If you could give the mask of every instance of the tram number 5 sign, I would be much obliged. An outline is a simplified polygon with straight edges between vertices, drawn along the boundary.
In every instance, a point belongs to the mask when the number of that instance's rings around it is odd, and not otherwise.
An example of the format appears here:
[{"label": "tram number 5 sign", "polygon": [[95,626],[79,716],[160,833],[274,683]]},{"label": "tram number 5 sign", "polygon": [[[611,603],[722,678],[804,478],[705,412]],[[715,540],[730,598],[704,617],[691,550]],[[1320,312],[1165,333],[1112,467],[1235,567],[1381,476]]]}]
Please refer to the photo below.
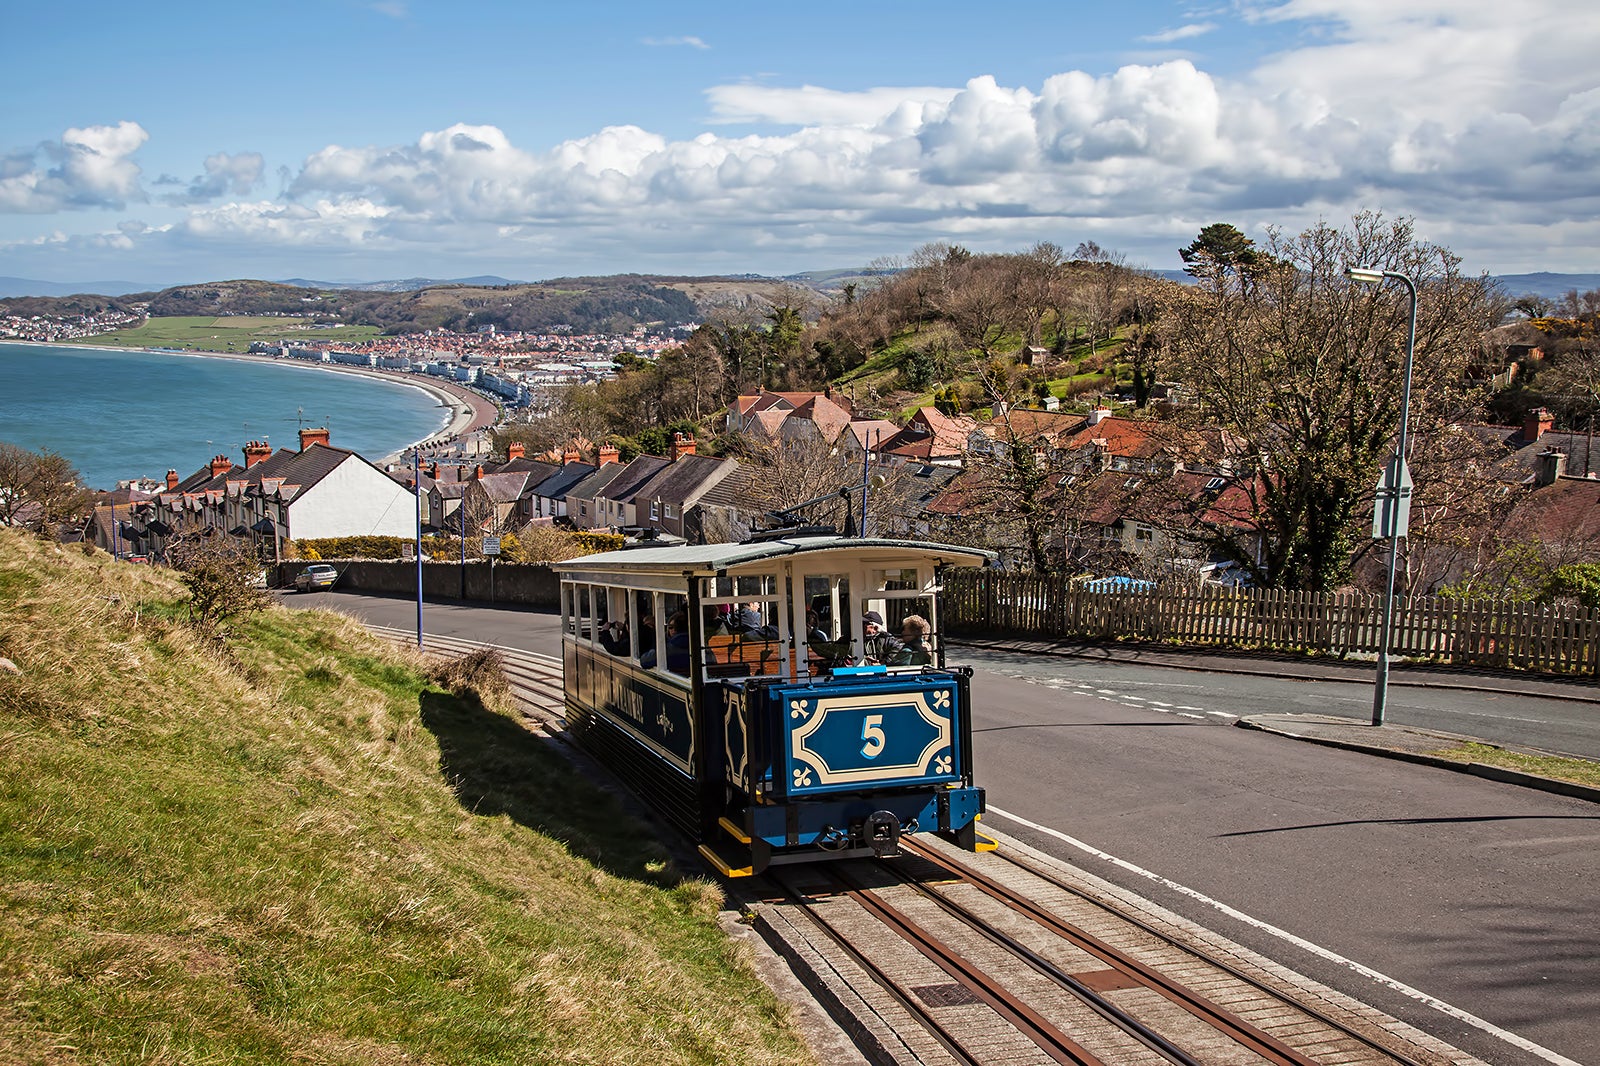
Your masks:
[{"label": "tram number 5 sign", "polygon": [[886,737],[882,726],[884,715],[880,714],[867,715],[863,722],[862,737],[864,744],[860,752],[865,758],[873,759],[882,753],[886,744]]}]

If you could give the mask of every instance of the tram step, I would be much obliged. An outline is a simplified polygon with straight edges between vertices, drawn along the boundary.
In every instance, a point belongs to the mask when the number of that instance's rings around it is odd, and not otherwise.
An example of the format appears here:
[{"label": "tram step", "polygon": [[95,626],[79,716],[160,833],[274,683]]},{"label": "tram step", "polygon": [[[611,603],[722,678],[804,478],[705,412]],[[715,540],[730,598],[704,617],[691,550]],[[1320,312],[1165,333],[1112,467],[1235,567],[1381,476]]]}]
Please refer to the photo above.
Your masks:
[{"label": "tram step", "polygon": [[725,877],[745,877],[753,875],[753,864],[747,850],[739,849],[737,853],[739,857],[731,860],[722,852],[708,844],[701,844],[698,849],[702,857]]},{"label": "tram step", "polygon": [[723,815],[719,820],[719,825],[728,835],[741,844],[748,846],[752,839],[744,829]]}]

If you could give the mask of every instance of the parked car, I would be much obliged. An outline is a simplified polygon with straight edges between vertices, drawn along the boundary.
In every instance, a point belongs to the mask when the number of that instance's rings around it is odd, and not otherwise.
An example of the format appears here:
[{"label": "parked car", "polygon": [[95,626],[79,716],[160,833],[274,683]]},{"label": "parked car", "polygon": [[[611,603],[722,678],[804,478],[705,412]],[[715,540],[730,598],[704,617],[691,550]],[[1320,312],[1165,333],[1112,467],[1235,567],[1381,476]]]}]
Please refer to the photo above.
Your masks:
[{"label": "parked car", "polygon": [[329,589],[334,586],[339,576],[336,567],[326,564],[314,564],[303,568],[293,581],[294,586],[298,591],[307,592],[319,589]]}]

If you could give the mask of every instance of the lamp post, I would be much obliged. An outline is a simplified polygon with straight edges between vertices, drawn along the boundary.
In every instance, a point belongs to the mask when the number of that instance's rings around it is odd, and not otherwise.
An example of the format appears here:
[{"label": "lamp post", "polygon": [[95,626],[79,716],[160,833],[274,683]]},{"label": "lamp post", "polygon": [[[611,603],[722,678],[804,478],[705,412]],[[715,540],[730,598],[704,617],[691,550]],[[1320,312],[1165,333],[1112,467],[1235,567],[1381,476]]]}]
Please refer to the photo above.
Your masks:
[{"label": "lamp post", "polygon": [[1351,266],[1346,268],[1345,274],[1354,281],[1369,284],[1381,284],[1385,279],[1403,282],[1410,294],[1409,325],[1404,364],[1401,420],[1389,482],[1396,496],[1388,515],[1389,558],[1383,606],[1381,635],[1373,705],[1372,725],[1383,726],[1386,707],[1400,527],[1401,508],[1410,504],[1400,496],[1400,488],[1405,478],[1409,422],[1409,410],[1418,303],[1418,291],[1415,282],[1406,274],[1379,268]]}]

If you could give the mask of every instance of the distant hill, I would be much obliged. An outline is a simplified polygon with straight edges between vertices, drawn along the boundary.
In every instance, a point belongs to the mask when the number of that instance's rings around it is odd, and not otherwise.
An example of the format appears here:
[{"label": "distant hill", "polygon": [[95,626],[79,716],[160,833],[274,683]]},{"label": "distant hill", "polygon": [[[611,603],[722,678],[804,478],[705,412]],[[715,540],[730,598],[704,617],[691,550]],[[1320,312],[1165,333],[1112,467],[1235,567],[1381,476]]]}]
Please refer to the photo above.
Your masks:
[{"label": "distant hill", "polygon": [[530,284],[522,281],[514,281],[496,276],[475,276],[466,278],[448,279],[415,278],[366,282],[339,282],[317,281],[297,278],[283,279],[280,284],[313,289],[382,292],[402,292],[454,285],[481,287],[499,287]]},{"label": "distant hill", "polygon": [[1536,272],[1532,273],[1497,276],[1493,279],[1500,283],[1507,294],[1514,297],[1526,294],[1532,294],[1548,299],[1556,299],[1570,291],[1575,290],[1581,293],[1600,289],[1600,273],[1574,274]]},{"label": "distant hill", "polygon": [[0,277],[0,298],[11,297],[62,297],[84,294],[107,296],[120,296],[149,290],[150,286],[126,281],[99,281],[62,283],[12,277]]}]

